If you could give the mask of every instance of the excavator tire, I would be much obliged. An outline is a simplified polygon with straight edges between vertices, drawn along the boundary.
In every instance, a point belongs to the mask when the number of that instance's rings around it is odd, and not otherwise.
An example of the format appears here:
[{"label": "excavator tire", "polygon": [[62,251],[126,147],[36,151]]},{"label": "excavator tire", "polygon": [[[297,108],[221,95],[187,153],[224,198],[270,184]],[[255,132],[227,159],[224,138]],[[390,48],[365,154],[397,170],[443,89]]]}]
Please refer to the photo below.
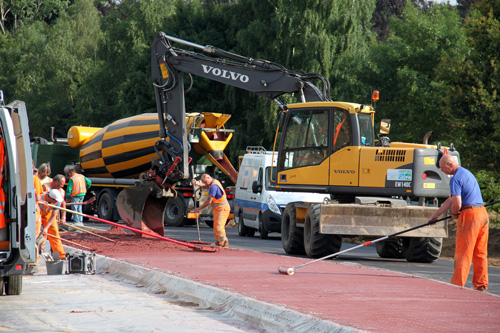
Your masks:
[{"label": "excavator tire", "polygon": [[303,239],[303,229],[296,226],[296,214],[295,203],[289,203],[286,207],[282,217],[281,228],[281,237],[283,248],[287,254],[305,254],[304,244]]},{"label": "excavator tire", "polygon": [[403,253],[403,242],[401,238],[388,238],[387,240],[375,243],[376,250],[380,257],[383,258],[402,259],[406,257]]},{"label": "excavator tire", "polygon": [[340,251],[342,243],[342,237],[337,235],[327,234],[320,234],[319,229],[321,204],[313,204],[310,205],[306,216],[304,230],[304,245],[307,256],[314,258],[323,257],[336,252]]},{"label": "excavator tire", "polygon": [[442,246],[442,238],[420,237],[411,237],[407,238],[404,238],[403,244],[404,248],[403,252],[408,262],[430,263],[438,259],[440,255]]}]

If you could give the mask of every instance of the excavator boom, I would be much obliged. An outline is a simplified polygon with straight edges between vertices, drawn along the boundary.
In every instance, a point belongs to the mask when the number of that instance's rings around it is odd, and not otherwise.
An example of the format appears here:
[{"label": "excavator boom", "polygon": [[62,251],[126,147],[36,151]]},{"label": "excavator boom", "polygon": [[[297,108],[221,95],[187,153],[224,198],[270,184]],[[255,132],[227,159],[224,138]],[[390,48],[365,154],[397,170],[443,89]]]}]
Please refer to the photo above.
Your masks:
[{"label": "excavator boom", "polygon": [[[157,156],[153,158],[151,168],[144,176],[141,183],[132,188],[121,191],[117,199],[117,208],[126,224],[137,228],[142,226],[161,233],[159,225],[163,222],[152,221],[154,216],[158,216],[158,221],[162,221],[167,198],[176,198],[175,183],[189,178],[189,152],[191,148],[188,139],[184,93],[183,74],[191,74],[250,91],[261,97],[277,100],[279,96],[288,93],[297,93],[303,102],[329,100],[330,88],[329,81],[317,73],[302,74],[290,71],[278,64],[265,60],[249,58],[210,46],[203,46],[167,35],[159,31],[153,40],[151,58],[151,71],[160,126],[159,131],[159,139],[154,146]],[[207,156],[211,162],[224,169],[228,169],[229,162],[226,157],[217,159],[212,156]],[[171,43],[179,43],[195,49],[202,50],[205,54],[173,47]],[[322,82],[322,91],[312,83],[313,79]],[[235,172],[224,170],[235,181]]]}]

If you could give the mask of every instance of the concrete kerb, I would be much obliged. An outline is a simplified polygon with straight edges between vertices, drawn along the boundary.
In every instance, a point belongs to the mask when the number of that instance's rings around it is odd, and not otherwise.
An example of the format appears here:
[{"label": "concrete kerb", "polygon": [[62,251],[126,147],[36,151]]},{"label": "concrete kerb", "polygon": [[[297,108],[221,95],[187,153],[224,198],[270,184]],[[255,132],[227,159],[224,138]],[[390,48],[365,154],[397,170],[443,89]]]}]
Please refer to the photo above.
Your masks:
[{"label": "concrete kerb", "polygon": [[332,321],[322,320],[313,317],[284,307],[263,302],[238,293],[225,290],[180,277],[155,269],[125,262],[100,255],[96,255],[96,267],[98,273],[108,273],[115,277],[133,282],[142,286],[154,293],[164,292],[168,296],[186,302],[198,304],[202,308],[209,308],[220,313],[239,318],[252,325],[272,331],[305,332],[361,332],[362,330],[341,325]]}]

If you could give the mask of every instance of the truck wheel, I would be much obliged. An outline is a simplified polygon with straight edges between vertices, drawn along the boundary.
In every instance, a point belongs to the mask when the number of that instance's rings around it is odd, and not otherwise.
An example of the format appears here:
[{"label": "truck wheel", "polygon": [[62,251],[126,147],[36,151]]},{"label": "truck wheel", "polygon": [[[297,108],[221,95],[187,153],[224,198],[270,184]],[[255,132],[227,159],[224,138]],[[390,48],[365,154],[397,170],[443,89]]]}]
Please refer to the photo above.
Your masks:
[{"label": "truck wheel", "polygon": [[303,239],[303,229],[297,227],[296,222],[296,211],[294,203],[288,203],[282,217],[281,226],[281,239],[283,248],[287,254],[305,254],[304,244]]},{"label": "truck wheel", "polygon": [[5,294],[8,295],[20,295],[22,291],[22,274],[18,274],[20,275],[13,275],[4,277],[5,289]]},{"label": "truck wheel", "polygon": [[111,193],[107,191],[103,191],[99,197],[97,213],[98,213],[99,218],[107,220],[113,220],[114,211],[115,207],[116,196],[115,196]]},{"label": "truck wheel", "polygon": [[239,211],[237,216],[238,224],[238,234],[243,237],[247,236],[247,233],[248,229],[244,224],[243,218],[241,216],[242,212],[240,211]]},{"label": "truck wheel", "polygon": [[388,238],[387,240],[375,243],[376,250],[381,258],[387,258],[400,259],[405,258],[403,251],[403,242],[401,238]]},{"label": "truck wheel", "polygon": [[175,198],[171,198],[167,201],[167,205],[165,210],[164,219],[164,224],[167,226],[180,227],[185,224],[184,216],[186,208],[183,198],[180,195]]},{"label": "truck wheel", "polygon": [[342,243],[342,237],[337,235],[327,234],[321,234],[319,229],[320,219],[320,214],[321,204],[312,204],[309,208],[306,216],[304,228],[304,245],[306,254],[310,257],[315,258],[323,257],[337,252],[340,250]]},{"label": "truck wheel", "polygon": [[404,238],[403,244],[404,248],[403,252],[405,255],[407,261],[411,262],[430,263],[438,259],[440,255],[442,246],[442,238],[418,237],[413,237],[409,238]]},{"label": "truck wheel", "polygon": [[268,231],[266,230],[264,220],[263,222],[262,217],[260,213],[259,216],[259,225],[260,239],[267,239],[268,237]]}]

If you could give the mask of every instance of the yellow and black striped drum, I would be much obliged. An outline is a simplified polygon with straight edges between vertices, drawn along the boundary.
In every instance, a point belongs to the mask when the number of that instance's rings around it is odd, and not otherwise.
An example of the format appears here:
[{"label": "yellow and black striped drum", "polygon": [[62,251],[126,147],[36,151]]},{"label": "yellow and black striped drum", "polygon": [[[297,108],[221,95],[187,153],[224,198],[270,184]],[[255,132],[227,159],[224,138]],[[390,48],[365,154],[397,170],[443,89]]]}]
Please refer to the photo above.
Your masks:
[{"label": "yellow and black striped drum", "polygon": [[136,178],[143,172],[149,170],[153,156],[155,155],[154,144],[159,138],[159,122],[157,113],[148,113],[118,120],[101,129],[89,127],[75,126],[68,131],[68,143],[75,148],[80,148],[80,164],[87,177],[114,178]]},{"label": "yellow and black striped drum", "polygon": [[[154,144],[159,139],[159,122],[157,113],[146,113],[144,114],[118,120],[103,128],[76,126],[71,127],[68,132],[68,142],[71,147],[80,149],[80,164],[87,177],[110,178],[136,178],[142,173],[150,169],[152,160],[155,155]],[[224,123],[229,119],[230,115],[215,113],[186,113],[187,134],[198,128],[212,129],[206,133],[202,131],[200,139],[192,143],[193,148],[199,155],[204,155],[210,152],[220,152],[221,157],[233,134],[224,132]]]}]

